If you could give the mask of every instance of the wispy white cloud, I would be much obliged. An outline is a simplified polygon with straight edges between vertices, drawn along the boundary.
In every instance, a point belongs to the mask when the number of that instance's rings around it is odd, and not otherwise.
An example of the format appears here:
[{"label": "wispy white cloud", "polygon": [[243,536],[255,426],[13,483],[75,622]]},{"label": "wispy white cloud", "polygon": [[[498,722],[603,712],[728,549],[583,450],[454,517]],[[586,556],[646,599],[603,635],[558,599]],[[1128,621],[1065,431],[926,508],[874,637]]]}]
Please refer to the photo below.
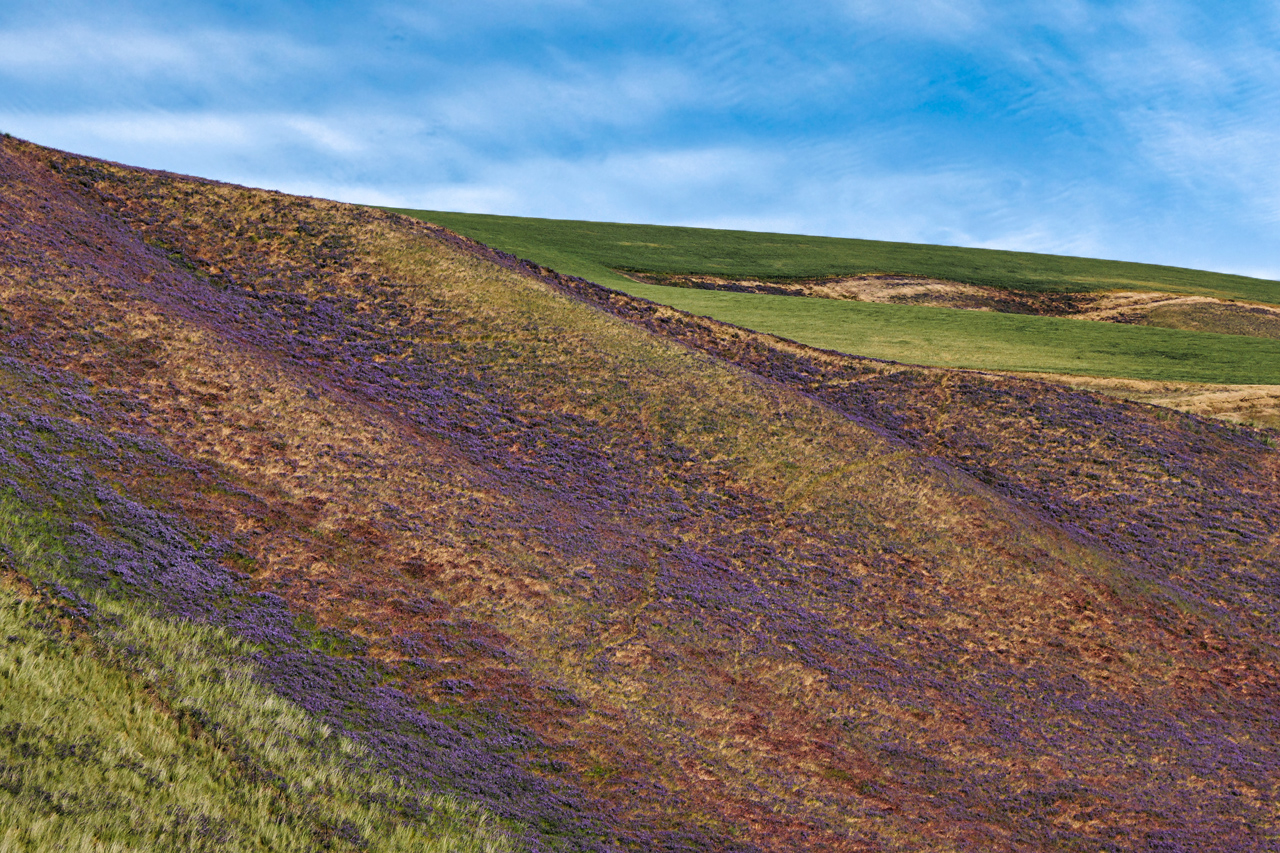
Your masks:
[{"label": "wispy white cloud", "polygon": [[1138,0],[1125,6],[1118,18],[1129,36],[1123,43],[1081,52],[1081,70],[1102,97],[1135,162],[1151,177],[1167,179],[1173,191],[1188,198],[1201,212],[1248,221],[1250,230],[1280,222],[1280,176],[1274,165],[1280,146],[1280,36],[1277,15],[1220,20],[1203,7]]},{"label": "wispy white cloud", "polygon": [[1182,4],[1164,4],[1144,0],[1130,4],[1112,21],[1113,37],[1106,43],[1096,46],[1082,42],[1078,55],[1086,72],[1113,98],[1168,99],[1178,104],[1201,106],[1220,104],[1224,99],[1247,99],[1273,90],[1280,71],[1280,30],[1265,20],[1237,20],[1227,26],[1213,20],[1204,10]]},{"label": "wispy white cloud", "polygon": [[1140,111],[1129,119],[1140,139],[1143,152],[1150,162],[1206,200],[1206,211],[1218,215],[1234,212],[1227,208],[1245,207],[1253,216],[1270,225],[1280,224],[1280,171],[1275,167],[1280,149],[1280,121],[1215,121],[1210,116],[1163,111]]},{"label": "wispy white cloud", "polygon": [[402,206],[522,215],[624,221],[657,221],[683,225],[984,246],[1086,255],[1102,245],[1097,238],[1104,229],[1093,206],[1078,202],[1031,213],[1010,211],[1007,173],[956,169],[908,174],[876,165],[874,152],[860,150],[856,144],[832,145],[807,153],[812,168],[797,172],[790,156],[768,147],[708,146],[620,153],[598,158],[529,158],[498,164],[473,160],[464,180],[424,184],[406,189]]},{"label": "wispy white cloud", "polygon": [[989,16],[985,3],[975,0],[835,0],[835,10],[860,25],[874,27],[880,30],[910,34],[950,40],[964,38],[983,27]]},{"label": "wispy white cloud", "polygon": [[1270,163],[1280,139],[1280,10],[1262,2],[1217,9],[1181,0],[1028,0],[1017,5],[980,0],[833,0],[780,13],[775,3],[659,0],[641,7],[570,0],[436,4],[381,0],[359,13],[286,1],[237,11],[201,0],[180,7],[138,0],[122,15],[75,0],[15,0],[24,14],[0,13],[0,129],[44,143],[127,162],[300,192],[389,204],[534,215],[729,226],[1084,254],[1224,268],[1269,269],[1280,250],[1280,181]]},{"label": "wispy white cloud", "polygon": [[696,82],[670,62],[656,60],[647,62],[629,61],[614,69],[593,69],[576,63],[549,71],[508,68],[487,69],[443,93],[425,95],[418,109],[427,121],[441,131],[472,136],[533,138],[542,141],[545,137],[631,128],[660,120],[672,109],[699,99]]},{"label": "wispy white cloud", "polygon": [[300,44],[286,35],[206,29],[175,33],[133,27],[127,29],[71,23],[0,32],[0,73],[19,79],[35,78],[46,85],[51,75],[76,78],[83,86],[114,80],[123,79],[138,80],[162,75],[169,80],[227,78],[245,81],[261,79],[261,75],[287,69],[293,74],[323,65],[329,59],[324,51]]},{"label": "wispy white cloud", "polygon": [[78,113],[51,115],[0,114],[0,124],[16,134],[39,139],[56,138],[100,147],[104,145],[137,148],[168,148],[234,150],[247,154],[282,145],[299,145],[319,151],[344,155],[370,153],[367,139],[362,139],[351,132],[352,121],[338,118],[328,120],[308,114],[203,112],[182,114],[159,111]]},{"label": "wispy white cloud", "polygon": [[666,220],[692,204],[701,207],[729,205],[756,192],[761,183],[773,180],[778,157],[772,154],[725,148],[692,149],[615,153],[602,157],[580,158],[535,156],[499,163],[473,160],[463,181],[423,185],[415,191],[413,204],[428,208],[572,218],[581,217],[582,210],[591,210],[590,218],[635,221],[635,216],[663,212]]}]

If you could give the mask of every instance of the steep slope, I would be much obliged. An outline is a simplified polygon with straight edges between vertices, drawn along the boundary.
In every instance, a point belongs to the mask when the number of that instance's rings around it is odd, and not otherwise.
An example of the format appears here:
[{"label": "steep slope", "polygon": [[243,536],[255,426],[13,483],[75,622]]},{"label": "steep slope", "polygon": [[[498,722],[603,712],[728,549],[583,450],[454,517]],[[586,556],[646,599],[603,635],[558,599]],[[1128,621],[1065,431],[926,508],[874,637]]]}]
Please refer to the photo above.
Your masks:
[{"label": "steep slope", "polygon": [[[380,766],[424,791],[453,790],[521,827],[528,845],[562,849],[983,850],[1279,848],[1276,606],[1277,456],[1261,434],[1043,386],[963,373],[909,370],[807,350],[689,317],[516,262],[443,230],[390,214],[114,166],[6,140],[2,156],[0,302],[10,409],[49,435],[58,459],[85,457],[89,436],[148,447],[145,459],[93,453],[95,479],[147,505],[195,544],[208,580],[181,587],[152,544],[75,563],[73,583],[252,631],[235,616],[256,591],[329,632],[324,647],[262,655],[262,682],[367,747]],[[94,555],[81,527],[100,510],[67,494],[19,450],[4,460],[19,496],[64,518],[73,546]]]}]

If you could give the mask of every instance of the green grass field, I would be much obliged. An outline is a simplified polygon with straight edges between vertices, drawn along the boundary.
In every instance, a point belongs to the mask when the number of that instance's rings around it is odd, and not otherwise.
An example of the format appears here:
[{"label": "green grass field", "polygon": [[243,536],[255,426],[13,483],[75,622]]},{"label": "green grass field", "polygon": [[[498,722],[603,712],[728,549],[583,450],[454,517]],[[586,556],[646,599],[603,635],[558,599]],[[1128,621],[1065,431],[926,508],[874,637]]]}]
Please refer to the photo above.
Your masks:
[{"label": "green grass field", "polygon": [[1232,384],[1280,384],[1280,340],[979,311],[830,300],[818,298],[733,293],[638,284],[630,292],[693,313],[777,335],[820,348],[904,362],[950,367],[1122,377],[1151,380]]},{"label": "green grass field", "polygon": [[873,273],[911,274],[1021,290],[1070,292],[1125,289],[1169,291],[1280,304],[1280,282],[1165,266],[997,250],[768,233],[665,226],[557,220],[446,212],[393,209],[397,212],[434,222],[477,240],[560,271],[618,288],[630,280],[613,271],[632,270],[673,274],[709,274],[740,278],[789,279]]},{"label": "green grass field", "polygon": [[656,302],[822,348],[913,364],[1222,384],[1280,384],[1280,341],[1233,335],[999,313],[663,287],[639,283],[615,272],[620,269],[673,274],[704,273],[734,277],[795,278],[870,272],[917,274],[974,283],[1037,291],[1142,289],[1189,293],[1280,304],[1280,282],[1169,267],[991,250],[660,226],[562,221],[428,211],[399,210],[567,274],[576,275]]}]

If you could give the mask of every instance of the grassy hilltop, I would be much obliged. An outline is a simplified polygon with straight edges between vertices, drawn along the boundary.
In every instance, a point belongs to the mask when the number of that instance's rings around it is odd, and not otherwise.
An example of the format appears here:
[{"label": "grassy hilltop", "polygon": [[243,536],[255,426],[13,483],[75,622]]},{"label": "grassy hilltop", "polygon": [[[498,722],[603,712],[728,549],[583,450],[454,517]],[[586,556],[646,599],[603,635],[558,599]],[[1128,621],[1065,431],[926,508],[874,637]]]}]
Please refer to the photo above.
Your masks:
[{"label": "grassy hilltop", "polygon": [[1082,292],[1113,289],[1165,290],[1280,304],[1280,282],[1234,275],[1156,265],[1000,250],[698,228],[545,219],[436,211],[394,210],[431,220],[486,243],[569,273],[612,285],[629,281],[617,271],[660,272],[671,274],[716,274],[733,278],[794,279],[873,273],[897,273],[1041,292]]},{"label": "grassy hilltop", "polygon": [[1280,587],[1280,463],[1276,435],[1025,379],[884,362],[812,349],[572,279],[399,214],[123,167],[7,139],[0,142],[0,635],[0,838],[8,849],[414,849],[592,851],[1280,850]]},{"label": "grassy hilltop", "polygon": [[[1235,329],[1219,323],[1175,323],[1173,328],[1078,321],[1056,317],[927,306],[832,300],[777,294],[660,286],[623,273],[668,279],[694,275],[773,282],[891,273],[1030,294],[1089,294],[1111,291],[1153,292],[1280,305],[1280,282],[1163,266],[994,250],[691,228],[568,221],[429,211],[400,210],[554,269],[684,310],[820,347],[879,358],[938,366],[1130,378],[1142,380],[1232,384],[1280,384],[1280,333],[1270,337],[1216,332]],[[1280,331],[1280,312],[1270,322]]]}]

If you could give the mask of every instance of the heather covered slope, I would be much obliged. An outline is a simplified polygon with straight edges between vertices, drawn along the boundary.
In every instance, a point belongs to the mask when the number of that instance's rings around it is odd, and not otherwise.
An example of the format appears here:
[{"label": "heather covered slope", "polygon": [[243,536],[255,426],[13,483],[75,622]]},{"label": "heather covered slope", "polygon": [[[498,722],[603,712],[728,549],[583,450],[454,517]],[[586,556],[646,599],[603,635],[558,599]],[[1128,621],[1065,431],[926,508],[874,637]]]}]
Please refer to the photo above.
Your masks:
[{"label": "heather covered slope", "polygon": [[113,596],[176,618],[214,622],[261,645],[253,660],[259,682],[365,749],[373,766],[399,780],[402,798],[451,793],[499,818],[533,849],[860,850],[1280,849],[1277,732],[1277,458],[1267,435],[1037,384],[968,373],[916,370],[815,352],[693,318],[526,266],[425,224],[385,213],[111,166],[10,141],[4,143],[0,291],[9,445],[0,460],[16,500],[48,516],[71,556],[53,567],[74,594]]}]

